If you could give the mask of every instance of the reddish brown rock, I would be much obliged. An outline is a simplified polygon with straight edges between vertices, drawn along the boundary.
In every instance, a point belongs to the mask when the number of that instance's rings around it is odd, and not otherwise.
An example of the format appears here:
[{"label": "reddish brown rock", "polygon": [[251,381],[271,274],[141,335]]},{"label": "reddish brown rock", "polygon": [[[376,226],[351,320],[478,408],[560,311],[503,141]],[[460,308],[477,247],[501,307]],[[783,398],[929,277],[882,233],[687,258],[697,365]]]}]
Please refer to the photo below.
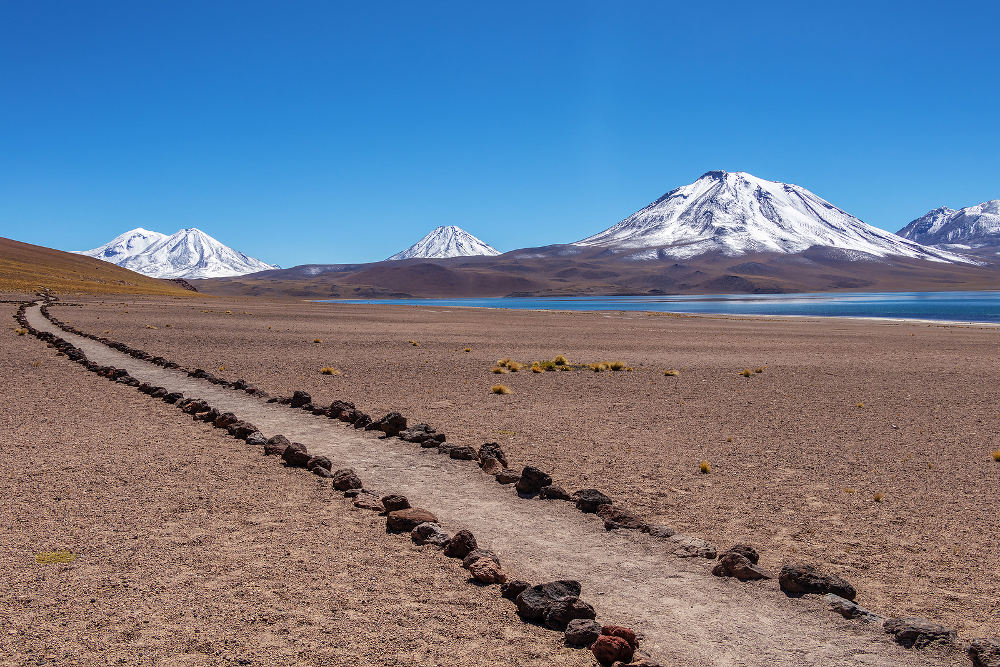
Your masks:
[{"label": "reddish brown rock", "polygon": [[282,457],[286,464],[291,467],[305,467],[308,463],[311,457],[308,453],[307,448],[301,443],[293,442],[286,447],[282,453]]},{"label": "reddish brown rock", "polygon": [[448,542],[444,550],[444,555],[455,558],[464,558],[470,553],[476,550],[478,545],[475,537],[469,530],[459,530]]},{"label": "reddish brown rock", "polygon": [[388,532],[410,532],[418,525],[425,522],[432,523],[437,523],[437,517],[432,513],[424,509],[411,507],[407,509],[390,512],[387,516],[387,528]]},{"label": "reddish brown rock", "polygon": [[626,640],[616,636],[602,635],[591,645],[591,650],[598,661],[603,665],[611,665],[617,661],[626,662],[631,661],[634,654],[634,649]]},{"label": "reddish brown rock", "polygon": [[506,576],[501,570],[499,565],[490,558],[479,558],[468,567],[468,569],[473,578],[482,583],[490,585],[493,584],[503,584],[506,580]]},{"label": "reddish brown rock", "polygon": [[614,625],[602,626],[601,633],[603,635],[619,637],[627,641],[632,648],[634,649],[638,647],[638,642],[635,632],[627,627]]},{"label": "reddish brown rock", "polygon": [[363,484],[354,469],[353,468],[343,469],[333,472],[331,479],[334,488],[342,491],[346,491],[350,489],[354,489],[363,488]]}]

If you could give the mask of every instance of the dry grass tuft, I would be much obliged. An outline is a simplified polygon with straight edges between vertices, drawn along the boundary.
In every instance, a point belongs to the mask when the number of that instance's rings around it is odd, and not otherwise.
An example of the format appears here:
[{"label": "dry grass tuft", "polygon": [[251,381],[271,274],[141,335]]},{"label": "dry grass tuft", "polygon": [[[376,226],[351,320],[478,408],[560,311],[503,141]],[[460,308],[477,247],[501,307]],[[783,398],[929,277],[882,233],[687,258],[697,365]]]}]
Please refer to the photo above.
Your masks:
[{"label": "dry grass tuft", "polygon": [[766,366],[762,366],[754,369],[754,373],[758,374],[763,373],[765,369],[766,371]]},{"label": "dry grass tuft", "polygon": [[699,463],[699,470],[701,474],[709,474],[711,471],[711,465],[706,461],[704,460]]},{"label": "dry grass tuft", "polygon": [[342,375],[342,372],[340,370],[333,367],[323,367],[320,371],[322,375],[326,375],[337,376]]},{"label": "dry grass tuft", "polygon": [[500,384],[496,384],[491,387],[491,392],[498,395],[507,395],[512,393],[512,390],[508,387],[504,385]]},{"label": "dry grass tuft", "polygon": [[509,372],[505,366],[501,366],[497,365],[499,366],[494,366],[491,370],[492,373],[497,374],[505,374]]},{"label": "dry grass tuft", "polygon": [[159,328],[155,326],[150,324],[148,324],[144,326],[147,329],[151,329],[155,330]]},{"label": "dry grass tuft", "polygon": [[627,367],[625,363],[621,361],[614,361],[606,364],[610,371],[624,371]]},{"label": "dry grass tuft", "polygon": [[25,328],[17,328],[16,330],[15,328],[15,333],[20,336],[25,336],[28,332],[29,331]]},{"label": "dry grass tuft", "polygon": [[674,369],[670,369],[668,370],[664,370],[664,375],[666,376],[673,377],[677,377],[681,374],[679,370]]},{"label": "dry grass tuft", "polygon": [[322,339],[318,338],[314,338],[312,342],[315,344],[318,344],[323,342]]},{"label": "dry grass tuft", "polygon": [[469,347],[465,347],[463,351],[467,353],[471,352],[471,348]]},{"label": "dry grass tuft", "polygon": [[565,366],[569,363],[567,358],[563,354],[559,354],[552,360],[555,365],[560,366]]},{"label": "dry grass tuft", "polygon": [[221,372],[226,370],[226,366],[224,365],[220,365],[219,370]]},{"label": "dry grass tuft", "polygon": [[419,347],[420,346],[419,342],[412,340],[408,340],[407,342],[411,345],[415,347]]},{"label": "dry grass tuft", "polygon": [[997,451],[993,451],[991,455],[993,460],[997,462],[1000,462],[1000,450],[995,450]]},{"label": "dry grass tuft", "polygon": [[36,562],[40,564],[51,564],[70,563],[76,560],[76,555],[68,550],[64,549],[50,552],[41,552],[35,555]]},{"label": "dry grass tuft", "polygon": [[745,377],[749,378],[753,375],[753,371],[749,369],[745,369],[739,373],[739,375]]},{"label": "dry grass tuft", "polygon": [[859,402],[856,406],[858,408],[864,408],[865,406],[863,402]]},{"label": "dry grass tuft", "polygon": [[873,496],[873,500],[876,502],[882,502],[884,498],[884,495],[880,492],[876,492]]},{"label": "dry grass tuft", "polygon": [[545,372],[543,368],[536,362],[535,361],[530,368],[531,372],[536,373],[543,373]]}]

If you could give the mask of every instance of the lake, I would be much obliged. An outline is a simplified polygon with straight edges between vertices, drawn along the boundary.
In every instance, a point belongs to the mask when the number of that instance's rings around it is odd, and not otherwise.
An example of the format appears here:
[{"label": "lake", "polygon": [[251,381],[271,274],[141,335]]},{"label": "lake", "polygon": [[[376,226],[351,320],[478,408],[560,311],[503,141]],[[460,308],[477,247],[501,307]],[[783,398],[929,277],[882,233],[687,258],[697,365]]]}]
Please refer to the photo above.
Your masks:
[{"label": "lake", "polygon": [[592,311],[607,310],[719,314],[850,317],[933,320],[990,323],[1000,323],[1000,291],[973,292],[818,293],[778,294],[739,294],[599,297],[411,299],[340,299],[319,301],[329,303],[475,307],[515,309]]}]

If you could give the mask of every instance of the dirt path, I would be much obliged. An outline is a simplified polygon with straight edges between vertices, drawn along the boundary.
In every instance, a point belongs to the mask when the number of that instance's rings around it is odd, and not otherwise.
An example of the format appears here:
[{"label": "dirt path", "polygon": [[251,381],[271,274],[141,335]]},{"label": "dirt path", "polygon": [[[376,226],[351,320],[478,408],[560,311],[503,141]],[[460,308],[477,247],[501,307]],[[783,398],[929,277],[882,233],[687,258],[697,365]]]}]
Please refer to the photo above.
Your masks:
[{"label": "dirt path", "polygon": [[395,491],[407,495],[413,504],[433,511],[449,533],[464,527],[474,532],[482,546],[495,549],[511,575],[534,582],[575,578],[583,583],[583,598],[595,606],[600,620],[634,627],[643,638],[643,649],[667,664],[700,665],[938,665],[967,664],[958,654],[908,651],[890,642],[880,628],[840,619],[817,600],[791,600],[779,592],[775,583],[749,585],[710,576],[710,562],[675,559],[663,543],[635,531],[606,532],[597,517],[580,513],[569,503],[521,499],[468,462],[455,461],[396,439],[381,440],[340,423],[274,404],[132,358],[93,341],[58,330],[33,307],[26,313],[33,327],[53,332],[82,349],[93,362],[125,369],[136,379],[206,400],[221,411],[230,411],[258,426],[267,435],[281,433],[308,446],[310,453],[328,455],[337,467],[354,467],[368,487],[384,492]]}]

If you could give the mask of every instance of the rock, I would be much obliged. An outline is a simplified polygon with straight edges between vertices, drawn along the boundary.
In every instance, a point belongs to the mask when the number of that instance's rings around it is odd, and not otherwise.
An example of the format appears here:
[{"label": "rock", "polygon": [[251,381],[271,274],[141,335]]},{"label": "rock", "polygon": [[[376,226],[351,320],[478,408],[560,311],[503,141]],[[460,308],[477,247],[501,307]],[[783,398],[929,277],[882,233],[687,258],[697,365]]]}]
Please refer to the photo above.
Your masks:
[{"label": "rock", "polygon": [[268,442],[266,438],[260,431],[256,431],[246,438],[247,445],[262,446]]},{"label": "rock", "polygon": [[294,408],[300,408],[308,404],[311,404],[312,399],[309,393],[302,391],[295,391],[289,404]]},{"label": "rock", "polygon": [[380,430],[388,436],[395,436],[407,428],[407,419],[397,412],[391,412],[380,419],[366,426],[365,430]]},{"label": "rock", "polygon": [[516,485],[517,491],[523,494],[530,495],[537,494],[541,488],[552,484],[552,477],[533,466],[526,466],[522,471],[521,475]]},{"label": "rock", "polygon": [[738,544],[728,549],[719,556],[720,560],[724,555],[731,553],[736,553],[742,555],[754,565],[759,564],[759,554],[754,548],[748,545]]},{"label": "rock", "polygon": [[149,396],[156,398],[165,398],[168,392],[165,388],[161,387],[156,387],[150,392]]},{"label": "rock", "polygon": [[638,646],[638,641],[634,631],[626,627],[615,625],[602,626],[601,633],[603,635],[619,637],[628,642],[630,646],[635,650]]},{"label": "rock", "polygon": [[533,621],[542,621],[555,602],[569,598],[574,599],[578,598],[581,591],[579,582],[572,580],[561,580],[529,587],[521,592],[516,599],[519,614],[526,620]]},{"label": "rock", "polygon": [[381,500],[382,504],[386,511],[390,512],[409,508],[411,506],[408,500],[405,496],[396,494],[385,495]]},{"label": "rock", "polygon": [[212,424],[217,428],[227,428],[231,425],[239,421],[235,414],[229,412],[220,414]]},{"label": "rock", "polygon": [[991,639],[974,639],[970,644],[968,651],[970,659],[975,667],[1000,667],[1000,638],[995,638]]},{"label": "rock", "polygon": [[339,400],[332,402],[328,409],[328,414],[331,419],[336,419],[344,421],[349,421],[344,417],[352,416],[356,409],[355,404]]},{"label": "rock", "polygon": [[636,514],[620,506],[604,504],[598,509],[597,514],[604,522],[605,530],[627,529],[644,531],[649,529],[649,525]]},{"label": "rock", "polygon": [[489,458],[496,459],[500,464],[504,468],[508,467],[508,460],[498,443],[489,442],[484,444],[479,448],[478,457],[481,462]]},{"label": "rock", "polygon": [[317,467],[322,468],[328,471],[332,471],[332,462],[327,456],[313,456],[308,462],[306,467],[311,470]]},{"label": "rock", "polygon": [[578,598],[566,598],[561,600],[554,601],[545,615],[544,623],[549,629],[564,631],[572,619],[594,619],[597,615],[592,606]]},{"label": "rock", "polygon": [[616,662],[630,662],[634,654],[634,649],[630,646],[628,642],[620,637],[606,635],[602,635],[591,645],[591,650],[598,662],[604,665],[611,665]]},{"label": "rock", "polygon": [[581,619],[572,619],[567,625],[564,635],[564,642],[569,646],[589,648],[601,635],[601,625],[592,619]]},{"label": "rock", "polygon": [[475,580],[488,585],[505,583],[507,577],[502,571],[499,564],[488,558],[479,558],[470,565],[468,569],[471,575]]},{"label": "rock", "polygon": [[329,417],[328,409],[320,407],[313,407],[311,411],[313,415],[321,416],[325,416]]},{"label": "rock", "polygon": [[829,593],[824,596],[824,600],[829,604],[831,610],[848,619],[858,619],[870,622],[884,623],[885,619],[882,617],[861,607],[857,603],[848,600],[832,593]]},{"label": "rock", "polygon": [[563,487],[554,485],[543,486],[539,491],[539,498],[555,500],[571,500],[571,496],[569,494]]},{"label": "rock", "polygon": [[372,418],[368,415],[366,413],[358,412],[355,417],[351,424],[357,429],[364,429],[368,427],[372,422]]},{"label": "rock", "polygon": [[455,446],[451,443],[443,443],[432,439],[428,439],[420,443],[421,448],[438,448],[438,453],[445,454],[449,453],[450,449]]},{"label": "rock", "polygon": [[743,581],[766,579],[772,578],[768,573],[761,568],[750,561],[747,557],[740,553],[731,552],[720,555],[720,561],[712,571],[712,575],[723,577],[733,577]]},{"label": "rock", "polygon": [[668,539],[676,534],[676,530],[668,526],[662,525],[650,526],[649,535],[652,537],[663,539]]},{"label": "rock", "polygon": [[601,505],[612,504],[612,500],[605,494],[595,489],[583,489],[575,492],[572,496],[576,501],[577,508],[583,512],[588,513],[596,513]]},{"label": "rock", "polygon": [[[357,497],[360,493],[369,493],[373,495],[378,495],[373,491],[367,491],[363,489],[351,489],[343,491],[344,498],[353,498]],[[381,510],[381,503],[380,508]]]},{"label": "rock", "polygon": [[416,443],[423,443],[429,441],[440,443],[447,441],[444,433],[438,433],[435,429],[424,423],[414,425],[400,432],[399,437],[404,441]]},{"label": "rock", "polygon": [[422,523],[437,523],[437,518],[430,512],[424,509],[411,507],[407,509],[389,512],[387,516],[387,532],[410,532],[418,525]]},{"label": "rock", "polygon": [[504,469],[500,462],[496,459],[489,456],[488,458],[480,460],[480,466],[485,473],[495,476]]},{"label": "rock", "polygon": [[363,488],[362,482],[353,468],[341,469],[333,473],[331,480],[334,488],[343,491],[359,488]]},{"label": "rock", "polygon": [[519,481],[521,475],[517,472],[509,469],[503,469],[494,476],[497,482],[503,485],[508,485]]},{"label": "rock", "polygon": [[419,524],[411,530],[411,539],[417,544],[421,545],[428,544],[443,548],[449,540],[449,536],[437,523],[427,522]]},{"label": "rock", "polygon": [[715,546],[708,542],[699,538],[682,534],[675,534],[669,540],[672,544],[674,548],[672,552],[674,556],[682,558],[693,557],[701,557],[711,559],[715,559],[717,555],[717,550]]},{"label": "rock", "polygon": [[856,590],[849,582],[838,576],[820,572],[813,565],[785,565],[779,573],[779,586],[784,593],[791,597],[799,597],[805,594],[822,594],[833,593],[848,600],[853,600],[856,596]]},{"label": "rock", "polygon": [[320,466],[314,466],[309,468],[310,472],[322,478],[332,478],[332,473],[328,469]]},{"label": "rock", "polygon": [[215,407],[206,412],[195,415],[195,419],[203,421],[210,423],[214,425],[215,420],[219,417],[221,413]]},{"label": "rock", "polygon": [[467,530],[459,530],[449,541],[444,550],[444,554],[449,557],[456,558],[465,558],[468,554],[477,549],[477,541],[473,534]]},{"label": "rock", "polygon": [[532,586],[527,582],[519,580],[514,580],[501,585],[501,593],[502,597],[514,601],[524,591]]},{"label": "rock", "polygon": [[481,558],[486,558],[494,561],[499,567],[500,563],[498,555],[491,550],[479,549],[478,548],[466,555],[463,561],[462,567],[468,570],[472,563]]},{"label": "rock", "polygon": [[[383,508],[380,500],[377,494],[361,491],[353,494],[354,500],[353,505],[358,508],[365,509],[377,512],[381,512]],[[345,497],[349,493],[345,491]]]},{"label": "rock", "polygon": [[279,444],[287,446],[287,445],[291,444],[288,438],[280,434],[273,436],[267,440],[267,444]]},{"label": "rock", "polygon": [[275,442],[273,443],[269,441],[264,447],[264,455],[271,455],[282,456],[289,445],[282,442]]},{"label": "rock", "polygon": [[175,403],[183,398],[183,394],[179,392],[172,392],[167,394],[161,399],[165,402],[171,404]]},{"label": "rock", "polygon": [[897,643],[907,648],[923,648],[935,643],[951,644],[958,638],[956,632],[936,623],[921,618],[909,617],[907,618],[891,618],[884,623],[883,627],[886,632],[893,636]]},{"label": "rock", "polygon": [[305,467],[312,457],[308,454],[306,446],[301,443],[293,442],[286,446],[282,454],[282,458],[289,467]]},{"label": "rock", "polygon": [[474,460],[476,457],[476,451],[471,447],[467,446],[453,447],[449,453],[450,458],[461,460]]},{"label": "rock", "polygon": [[258,431],[257,427],[251,423],[243,421],[240,421],[227,427],[230,434],[239,439],[245,440],[252,434]]}]

